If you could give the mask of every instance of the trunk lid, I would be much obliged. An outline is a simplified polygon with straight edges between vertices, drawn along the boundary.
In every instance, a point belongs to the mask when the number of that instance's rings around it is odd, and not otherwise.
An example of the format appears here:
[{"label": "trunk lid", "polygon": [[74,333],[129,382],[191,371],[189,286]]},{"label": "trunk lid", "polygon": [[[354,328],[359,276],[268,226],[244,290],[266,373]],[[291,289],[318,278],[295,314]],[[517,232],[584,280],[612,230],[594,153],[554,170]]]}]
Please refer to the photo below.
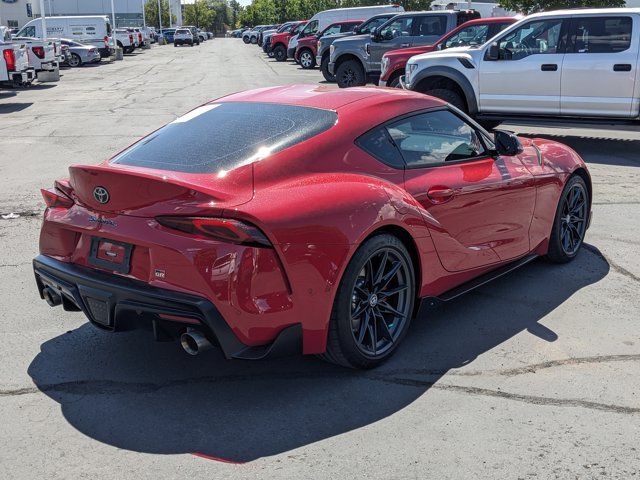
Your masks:
[{"label": "trunk lid", "polygon": [[253,167],[249,165],[236,169],[228,175],[222,178],[213,174],[195,174],[151,169],[110,164],[96,166],[78,165],[69,167],[70,176],[69,181],[74,201],[93,211],[144,217],[152,217],[160,215],[209,215],[213,210],[218,211],[248,202],[253,196]]}]

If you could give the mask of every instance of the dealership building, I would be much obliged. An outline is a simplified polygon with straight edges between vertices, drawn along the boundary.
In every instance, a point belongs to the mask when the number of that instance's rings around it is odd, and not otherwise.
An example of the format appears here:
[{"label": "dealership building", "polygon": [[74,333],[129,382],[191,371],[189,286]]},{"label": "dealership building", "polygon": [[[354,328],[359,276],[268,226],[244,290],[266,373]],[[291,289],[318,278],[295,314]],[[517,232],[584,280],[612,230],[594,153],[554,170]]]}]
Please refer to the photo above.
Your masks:
[{"label": "dealership building", "polygon": [[[45,16],[84,15],[108,15],[111,19],[111,0],[44,0]],[[11,27],[21,27],[32,19],[40,16],[40,0],[0,0],[0,25]],[[116,26],[120,27],[129,26],[143,26],[143,5],[146,0],[113,0],[115,10]],[[182,24],[182,15],[181,0],[169,0],[174,19],[177,19],[173,26]],[[149,23],[155,24],[158,19],[149,19]]]}]

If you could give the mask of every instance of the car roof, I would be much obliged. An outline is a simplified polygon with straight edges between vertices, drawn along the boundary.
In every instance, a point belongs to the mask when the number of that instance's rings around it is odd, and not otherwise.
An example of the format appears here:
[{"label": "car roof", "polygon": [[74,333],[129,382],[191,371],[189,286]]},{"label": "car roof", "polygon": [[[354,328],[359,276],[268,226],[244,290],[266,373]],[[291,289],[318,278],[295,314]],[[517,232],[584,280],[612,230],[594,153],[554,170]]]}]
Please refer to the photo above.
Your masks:
[{"label": "car roof", "polygon": [[528,18],[526,19],[543,17],[566,16],[594,15],[615,14],[640,14],[640,8],[595,8],[591,9],[569,9],[549,11],[533,14],[525,18]]},{"label": "car roof", "polygon": [[414,92],[398,89],[392,89],[373,87],[357,87],[346,89],[337,89],[331,86],[324,86],[299,84],[257,89],[233,94],[214,101],[211,103],[226,102],[241,102],[274,103],[294,105],[338,111],[345,110],[347,106],[351,107],[364,108],[376,105],[383,101],[392,103],[397,102],[401,103],[419,100],[419,109],[441,106],[447,104],[438,99]]}]

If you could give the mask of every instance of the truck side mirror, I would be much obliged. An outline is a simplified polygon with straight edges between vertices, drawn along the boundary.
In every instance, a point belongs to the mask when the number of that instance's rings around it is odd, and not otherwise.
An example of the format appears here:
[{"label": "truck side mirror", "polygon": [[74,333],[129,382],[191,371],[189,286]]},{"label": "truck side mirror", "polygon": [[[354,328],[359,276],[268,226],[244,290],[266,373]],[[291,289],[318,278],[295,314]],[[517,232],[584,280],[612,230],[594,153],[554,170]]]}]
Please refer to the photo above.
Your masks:
[{"label": "truck side mirror", "polygon": [[491,61],[495,61],[499,60],[500,54],[500,48],[498,43],[497,42],[493,42],[490,46],[486,53],[485,58],[487,60]]}]

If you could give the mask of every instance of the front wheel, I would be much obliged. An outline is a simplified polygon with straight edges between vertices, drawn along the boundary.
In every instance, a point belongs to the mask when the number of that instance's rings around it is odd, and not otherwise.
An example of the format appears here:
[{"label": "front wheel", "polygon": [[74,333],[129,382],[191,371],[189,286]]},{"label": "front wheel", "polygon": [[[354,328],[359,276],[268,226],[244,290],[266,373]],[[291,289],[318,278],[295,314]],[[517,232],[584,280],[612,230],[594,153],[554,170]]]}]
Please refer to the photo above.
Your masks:
[{"label": "front wheel", "polygon": [[322,58],[321,63],[321,71],[323,76],[327,82],[331,82],[332,83],[336,82],[336,76],[331,74],[329,71],[330,56],[326,55]]},{"label": "front wheel", "polygon": [[443,100],[457,108],[465,112],[467,111],[465,100],[458,93],[453,90],[439,88],[441,89],[433,89],[423,92],[424,94],[439,98]]},{"label": "front wheel", "polygon": [[273,51],[274,57],[278,62],[282,62],[286,60],[287,58],[287,52],[285,47],[281,45],[277,45]]},{"label": "front wheel", "polygon": [[556,263],[566,263],[574,259],[582,246],[586,232],[590,211],[590,200],[588,190],[584,180],[580,176],[576,175],[569,179],[561,194],[556,213],[549,242],[548,259]]},{"label": "front wheel", "polygon": [[78,67],[83,64],[82,63],[80,56],[75,53],[72,53],[68,63],[70,67]]},{"label": "front wheel", "polygon": [[249,44],[250,43],[250,39],[247,37],[243,37],[242,39],[245,44]]},{"label": "front wheel", "polygon": [[407,332],[411,320],[416,289],[413,265],[411,258],[405,246],[397,237],[387,234],[381,234],[373,237],[362,244],[349,263],[338,288],[331,316],[327,341],[327,348],[323,358],[328,361],[350,368],[372,368],[386,361],[395,351]]},{"label": "front wheel", "polygon": [[346,60],[337,67],[336,74],[336,80],[340,88],[345,88],[357,86],[364,86],[366,83],[365,73],[361,64],[355,60]]},{"label": "front wheel", "polygon": [[299,58],[300,64],[303,69],[313,69],[316,65],[315,57],[311,51],[312,50],[305,49],[300,53]]}]

